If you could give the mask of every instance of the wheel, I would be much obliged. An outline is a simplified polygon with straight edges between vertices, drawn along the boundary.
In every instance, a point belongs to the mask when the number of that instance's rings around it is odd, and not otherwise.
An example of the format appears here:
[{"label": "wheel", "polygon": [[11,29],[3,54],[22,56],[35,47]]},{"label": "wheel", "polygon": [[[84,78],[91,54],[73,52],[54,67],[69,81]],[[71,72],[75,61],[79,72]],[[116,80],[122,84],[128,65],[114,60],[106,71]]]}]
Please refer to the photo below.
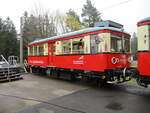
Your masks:
[{"label": "wheel", "polygon": [[52,78],[59,78],[59,70],[53,69],[52,68],[50,75]]},{"label": "wheel", "polygon": [[97,83],[98,87],[102,87],[106,86],[107,82],[107,79],[102,79],[98,78],[97,81]]},{"label": "wheel", "polygon": [[71,73],[70,77],[71,75],[70,80],[72,81],[76,81],[77,79],[76,73]]}]

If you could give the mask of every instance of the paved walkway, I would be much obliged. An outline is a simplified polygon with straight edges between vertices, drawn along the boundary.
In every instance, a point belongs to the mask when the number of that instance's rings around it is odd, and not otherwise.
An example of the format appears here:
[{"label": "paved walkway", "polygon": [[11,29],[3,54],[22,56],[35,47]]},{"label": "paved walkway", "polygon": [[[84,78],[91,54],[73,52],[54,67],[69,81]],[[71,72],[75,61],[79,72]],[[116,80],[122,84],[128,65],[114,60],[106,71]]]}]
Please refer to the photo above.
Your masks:
[{"label": "paved walkway", "polygon": [[[74,93],[61,97],[51,100],[47,101],[47,104],[43,103],[36,105],[35,106],[20,112],[17,113],[117,113],[149,113],[150,109],[150,89],[147,89],[135,86],[127,85],[110,85],[110,86],[103,88],[94,88],[94,87],[78,91]],[[41,108],[43,110],[45,110],[45,112],[41,112]]]}]

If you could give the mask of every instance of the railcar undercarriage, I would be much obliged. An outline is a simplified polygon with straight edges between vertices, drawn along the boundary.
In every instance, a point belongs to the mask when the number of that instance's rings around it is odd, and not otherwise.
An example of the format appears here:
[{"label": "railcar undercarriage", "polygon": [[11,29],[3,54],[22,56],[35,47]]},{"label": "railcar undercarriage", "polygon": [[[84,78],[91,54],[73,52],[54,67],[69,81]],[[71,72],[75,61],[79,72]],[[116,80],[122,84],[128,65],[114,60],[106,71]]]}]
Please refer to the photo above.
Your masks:
[{"label": "railcar undercarriage", "polygon": [[[104,72],[87,71],[83,70],[68,69],[60,68],[55,68],[57,67],[50,68],[38,67],[32,66],[30,70],[32,70],[33,73],[40,73],[45,74],[52,78],[56,78],[68,80],[73,81],[80,80],[89,81],[87,82],[95,81],[99,85],[97,86],[102,86],[106,84],[107,83],[121,83],[129,81],[134,77],[135,78],[134,76],[136,71],[134,68],[129,68],[115,69],[107,70]],[[144,86],[144,87],[146,86],[142,85],[140,86]]]}]

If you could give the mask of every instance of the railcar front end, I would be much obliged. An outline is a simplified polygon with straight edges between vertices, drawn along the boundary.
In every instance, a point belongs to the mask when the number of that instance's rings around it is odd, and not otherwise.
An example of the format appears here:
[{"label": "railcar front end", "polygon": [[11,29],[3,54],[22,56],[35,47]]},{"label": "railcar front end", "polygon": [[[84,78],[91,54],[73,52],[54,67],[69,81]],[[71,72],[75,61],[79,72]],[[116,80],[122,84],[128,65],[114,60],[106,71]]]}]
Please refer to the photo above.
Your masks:
[{"label": "railcar front end", "polygon": [[143,86],[148,86],[146,85],[150,84],[150,66],[149,68],[150,64],[150,17],[149,17],[147,18],[146,18],[138,22],[137,27],[138,25],[138,54],[137,52],[138,58],[138,83]]}]

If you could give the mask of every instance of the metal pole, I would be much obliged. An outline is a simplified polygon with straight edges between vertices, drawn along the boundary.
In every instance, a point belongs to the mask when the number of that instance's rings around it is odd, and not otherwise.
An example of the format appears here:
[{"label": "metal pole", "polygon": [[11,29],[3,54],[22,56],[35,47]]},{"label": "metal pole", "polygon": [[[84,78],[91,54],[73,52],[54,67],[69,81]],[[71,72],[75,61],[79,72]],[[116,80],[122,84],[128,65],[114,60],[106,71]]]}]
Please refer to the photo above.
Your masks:
[{"label": "metal pole", "polygon": [[121,29],[122,35],[122,52],[125,52],[125,48],[123,47],[125,47],[124,42],[124,37],[123,32],[124,34],[124,28]]},{"label": "metal pole", "polygon": [[23,22],[23,18],[21,16],[20,21],[20,63],[22,66],[23,62],[23,41],[22,32]]}]

